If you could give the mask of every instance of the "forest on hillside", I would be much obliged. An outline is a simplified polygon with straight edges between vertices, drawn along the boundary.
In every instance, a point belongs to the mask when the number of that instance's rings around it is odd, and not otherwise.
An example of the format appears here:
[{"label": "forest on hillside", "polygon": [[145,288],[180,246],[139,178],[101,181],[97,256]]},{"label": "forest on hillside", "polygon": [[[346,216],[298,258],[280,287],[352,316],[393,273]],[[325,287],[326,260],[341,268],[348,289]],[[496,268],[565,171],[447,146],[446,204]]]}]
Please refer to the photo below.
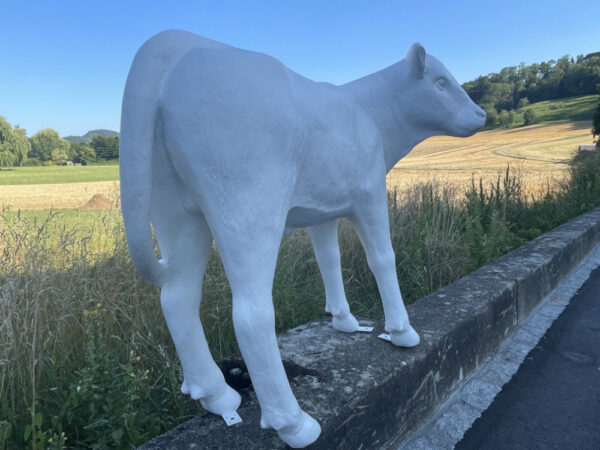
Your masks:
[{"label": "forest on hillside", "polygon": [[464,83],[462,86],[472,99],[485,110],[488,116],[487,126],[499,125],[500,116],[506,117],[508,112],[525,107],[531,103],[584,95],[600,93],[600,51],[586,56],[581,55],[574,58],[568,55],[564,56],[560,59],[527,65],[523,63],[517,66],[504,67],[500,72],[479,77],[475,80]]}]

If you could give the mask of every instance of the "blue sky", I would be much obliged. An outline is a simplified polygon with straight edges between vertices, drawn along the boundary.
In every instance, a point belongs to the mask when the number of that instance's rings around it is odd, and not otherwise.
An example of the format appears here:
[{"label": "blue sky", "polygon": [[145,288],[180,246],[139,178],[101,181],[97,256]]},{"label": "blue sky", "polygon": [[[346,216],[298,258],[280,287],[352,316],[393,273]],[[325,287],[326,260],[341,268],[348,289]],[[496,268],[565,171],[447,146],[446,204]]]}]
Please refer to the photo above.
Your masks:
[{"label": "blue sky", "polygon": [[187,30],[239,47],[271,54],[294,70],[312,79],[340,84],[381,69],[403,58],[412,43],[418,42],[444,63],[461,83],[521,62],[530,63],[600,51],[600,1],[558,0],[452,1],[351,1],[285,1],[222,1],[48,0],[4,0],[0,17],[0,114],[12,124],[19,124],[31,135],[44,128],[55,128],[61,135],[80,134],[95,128],[119,129],[121,97],[129,66],[137,49],[147,38],[165,29],[176,28]]}]

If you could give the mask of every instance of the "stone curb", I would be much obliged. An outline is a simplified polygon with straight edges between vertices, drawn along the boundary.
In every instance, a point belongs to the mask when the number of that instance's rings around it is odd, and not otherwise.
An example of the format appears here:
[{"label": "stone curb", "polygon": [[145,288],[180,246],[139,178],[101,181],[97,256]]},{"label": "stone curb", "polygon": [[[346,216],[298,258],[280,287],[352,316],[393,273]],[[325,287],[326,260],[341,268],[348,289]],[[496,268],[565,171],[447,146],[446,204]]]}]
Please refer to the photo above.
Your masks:
[{"label": "stone curb", "polygon": [[[396,348],[376,337],[382,331],[383,323],[377,323],[372,334],[343,334],[332,329],[329,318],[318,319],[279,335],[279,344],[291,385],[302,407],[320,422],[323,434],[309,449],[347,449],[384,448],[407,437],[447,399],[463,378],[496,352],[506,337],[600,240],[600,208],[582,215],[409,306],[408,310],[412,325],[421,335],[421,344],[413,349]],[[269,449],[286,448],[273,430],[259,429],[260,412],[254,392],[242,392],[242,405],[238,411],[244,422],[228,428],[220,417],[209,414],[196,417],[144,445],[142,449]]]}]

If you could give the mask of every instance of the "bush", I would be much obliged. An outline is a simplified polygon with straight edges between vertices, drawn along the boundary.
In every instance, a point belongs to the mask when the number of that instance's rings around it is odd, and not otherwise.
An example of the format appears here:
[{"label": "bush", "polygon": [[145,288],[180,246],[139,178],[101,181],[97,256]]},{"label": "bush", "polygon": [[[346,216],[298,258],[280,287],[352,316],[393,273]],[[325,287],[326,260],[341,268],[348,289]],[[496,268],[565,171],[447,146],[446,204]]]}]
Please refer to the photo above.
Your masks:
[{"label": "bush", "polygon": [[535,112],[531,109],[529,109],[525,111],[523,116],[524,120],[524,125],[529,125],[534,123],[535,121]]},{"label": "bush", "polygon": [[512,111],[508,111],[503,109],[499,113],[497,121],[499,126],[504,127],[508,127],[513,123],[514,119],[514,114]]}]

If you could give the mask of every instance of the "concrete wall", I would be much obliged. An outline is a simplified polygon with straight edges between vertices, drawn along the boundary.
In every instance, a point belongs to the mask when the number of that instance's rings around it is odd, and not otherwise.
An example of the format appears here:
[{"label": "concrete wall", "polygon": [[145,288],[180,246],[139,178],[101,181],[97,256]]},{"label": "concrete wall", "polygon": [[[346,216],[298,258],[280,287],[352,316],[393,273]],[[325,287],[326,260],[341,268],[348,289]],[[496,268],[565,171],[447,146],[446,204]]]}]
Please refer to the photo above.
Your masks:
[{"label": "concrete wall", "polygon": [[[462,379],[496,351],[505,338],[557,284],[600,240],[600,207],[563,225],[488,265],[409,306],[411,322],[422,338],[420,346],[413,349],[396,348],[376,337],[383,329],[383,323],[376,323],[374,333],[346,335],[335,331],[327,318],[318,319],[284,333],[279,338],[282,355],[293,389],[303,408],[321,422],[323,433],[311,449],[350,449],[383,447],[416,429],[453,391]],[[239,413],[244,422],[228,429],[221,418],[209,414],[197,417],[144,445],[143,449],[276,449],[285,447],[273,431],[259,429],[260,412],[254,393],[248,389],[242,392],[243,400]]]}]

